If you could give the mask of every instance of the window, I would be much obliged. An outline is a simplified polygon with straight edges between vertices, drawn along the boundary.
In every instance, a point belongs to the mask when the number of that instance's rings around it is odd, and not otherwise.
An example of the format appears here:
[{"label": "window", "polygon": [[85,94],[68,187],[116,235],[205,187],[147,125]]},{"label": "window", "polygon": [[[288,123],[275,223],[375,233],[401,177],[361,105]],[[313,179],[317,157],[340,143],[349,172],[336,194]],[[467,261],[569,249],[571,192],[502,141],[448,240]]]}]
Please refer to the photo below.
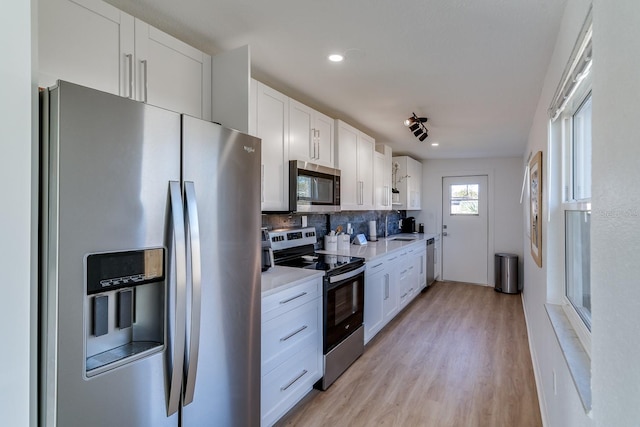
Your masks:
[{"label": "window", "polygon": [[478,206],[479,184],[453,184],[450,188],[450,215],[478,215]]},{"label": "window", "polygon": [[564,114],[565,126],[569,130],[565,134],[564,160],[565,194],[562,206],[565,220],[565,296],[589,331],[591,330],[590,246],[591,192],[591,119],[592,115],[591,102],[591,92],[581,99],[576,100],[577,108]]},{"label": "window", "polygon": [[586,351],[590,354],[591,308],[591,285],[590,281],[591,261],[590,257],[591,193],[592,111],[591,77],[592,55],[592,20],[589,14],[582,30],[549,109],[550,123],[550,139],[549,154],[551,164],[549,182],[550,187],[549,196],[551,222],[555,232],[547,237],[552,241],[547,247],[552,248],[554,258],[550,274],[554,282],[561,286],[552,291],[554,300],[562,303],[565,312]]}]

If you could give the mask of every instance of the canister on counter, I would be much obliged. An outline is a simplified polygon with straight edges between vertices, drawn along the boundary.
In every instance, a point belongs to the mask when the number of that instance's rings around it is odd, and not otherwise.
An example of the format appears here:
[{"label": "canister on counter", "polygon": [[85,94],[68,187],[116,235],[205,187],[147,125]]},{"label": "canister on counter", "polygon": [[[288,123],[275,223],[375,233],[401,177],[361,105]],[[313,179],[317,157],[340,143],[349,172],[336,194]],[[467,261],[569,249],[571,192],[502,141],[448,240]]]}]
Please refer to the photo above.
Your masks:
[{"label": "canister on counter", "polygon": [[420,223],[419,225],[419,229],[418,232],[420,233],[424,233],[424,223]]}]

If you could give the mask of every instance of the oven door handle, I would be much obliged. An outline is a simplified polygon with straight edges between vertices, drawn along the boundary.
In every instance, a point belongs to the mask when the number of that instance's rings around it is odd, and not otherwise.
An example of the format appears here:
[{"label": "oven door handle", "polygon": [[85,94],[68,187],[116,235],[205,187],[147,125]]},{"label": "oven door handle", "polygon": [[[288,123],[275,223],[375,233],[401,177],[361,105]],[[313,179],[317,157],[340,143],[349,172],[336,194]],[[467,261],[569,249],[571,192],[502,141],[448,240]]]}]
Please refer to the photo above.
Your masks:
[{"label": "oven door handle", "polygon": [[364,272],[365,270],[365,266],[362,266],[358,268],[358,269],[341,274],[333,276],[329,276],[329,283],[332,284],[334,283],[343,281],[354,277]]}]

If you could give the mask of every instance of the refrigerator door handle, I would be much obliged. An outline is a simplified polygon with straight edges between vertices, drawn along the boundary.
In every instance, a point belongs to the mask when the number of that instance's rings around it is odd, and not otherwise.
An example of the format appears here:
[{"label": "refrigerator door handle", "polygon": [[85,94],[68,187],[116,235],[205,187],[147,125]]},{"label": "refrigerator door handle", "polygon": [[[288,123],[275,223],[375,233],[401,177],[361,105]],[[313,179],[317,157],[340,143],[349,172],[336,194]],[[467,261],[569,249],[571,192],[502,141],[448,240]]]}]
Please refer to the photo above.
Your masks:
[{"label": "refrigerator door handle", "polygon": [[[173,311],[175,321],[173,335],[171,337],[171,329],[169,324],[169,345],[166,355],[170,372],[169,391],[167,407],[167,417],[177,412],[180,406],[180,402],[183,379],[183,374],[186,325],[186,255],[185,226],[180,185],[179,181],[169,181],[169,190],[173,239],[173,250],[169,252],[171,257],[175,256],[175,283],[169,281],[168,302],[169,312]],[[173,286],[176,293],[170,292]],[[170,300],[173,293],[174,301]]]},{"label": "refrigerator door handle", "polygon": [[186,363],[186,382],[184,390],[183,405],[187,405],[193,401],[197,372],[200,336],[201,298],[201,263],[200,236],[198,216],[197,202],[194,183],[187,180],[185,183],[185,202],[187,218],[187,222],[188,242],[190,243],[191,295],[190,326],[189,345]]}]

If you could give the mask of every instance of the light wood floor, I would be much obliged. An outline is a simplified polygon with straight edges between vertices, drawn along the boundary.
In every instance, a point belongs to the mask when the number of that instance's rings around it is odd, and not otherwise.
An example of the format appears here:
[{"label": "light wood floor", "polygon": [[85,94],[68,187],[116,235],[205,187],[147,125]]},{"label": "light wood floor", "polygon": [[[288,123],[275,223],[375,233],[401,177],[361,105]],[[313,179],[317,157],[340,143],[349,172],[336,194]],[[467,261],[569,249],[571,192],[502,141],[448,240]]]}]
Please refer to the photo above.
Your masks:
[{"label": "light wood floor", "polygon": [[497,294],[493,288],[452,282],[437,282],[391,322],[368,344],[363,355],[325,392],[313,391],[279,422],[277,426],[350,426],[525,427],[542,426],[520,295]]}]

